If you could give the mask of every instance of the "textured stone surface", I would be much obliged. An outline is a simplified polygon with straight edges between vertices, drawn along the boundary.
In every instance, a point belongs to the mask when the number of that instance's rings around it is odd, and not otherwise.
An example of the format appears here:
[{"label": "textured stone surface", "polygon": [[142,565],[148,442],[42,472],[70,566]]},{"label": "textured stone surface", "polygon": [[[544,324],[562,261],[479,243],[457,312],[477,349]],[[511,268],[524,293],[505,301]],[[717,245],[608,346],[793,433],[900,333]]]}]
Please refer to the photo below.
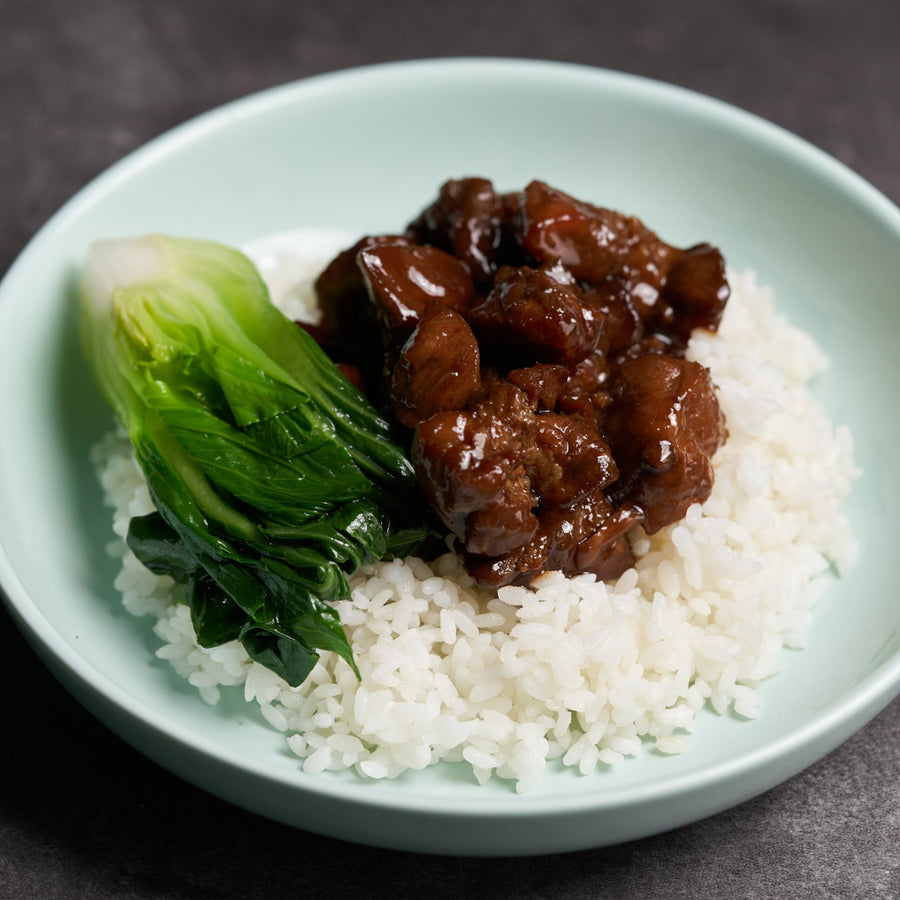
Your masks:
[{"label": "textured stone surface", "polygon": [[[438,6],[414,0],[377,4],[340,0],[314,5],[301,2],[212,0],[0,0],[0,272],[5,271],[30,237],[63,202],[115,160],[169,127],[218,104],[280,82],[348,66],[405,58],[466,55],[538,57],[591,64],[664,79],[726,100],[785,126],[847,163],[892,198],[900,202],[900,6],[889,0],[857,4],[804,0],[758,0],[754,3],[566,0],[512,3],[464,0]],[[7,695],[3,731],[6,765],[0,777],[0,897],[163,898],[343,897],[362,893],[372,897],[663,898],[899,897],[900,884],[900,701],[896,701],[851,740],[810,769],[752,802],[675,832],[613,848],[521,860],[479,860],[413,856],[363,848],[295,831],[238,810],[174,778],[125,745],[78,706],[35,658],[4,612],[0,612],[0,657],[41,706]]]}]

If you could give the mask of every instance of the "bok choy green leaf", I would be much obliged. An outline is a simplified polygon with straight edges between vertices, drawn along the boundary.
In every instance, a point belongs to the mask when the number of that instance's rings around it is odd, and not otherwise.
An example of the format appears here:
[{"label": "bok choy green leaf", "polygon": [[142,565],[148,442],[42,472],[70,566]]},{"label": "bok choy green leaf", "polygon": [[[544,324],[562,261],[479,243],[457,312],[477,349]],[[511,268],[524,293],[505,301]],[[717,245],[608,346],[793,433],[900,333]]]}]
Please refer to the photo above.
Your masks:
[{"label": "bok choy green leaf", "polygon": [[82,342],[100,387],[130,437],[158,512],[131,521],[127,542],[149,569],[174,577],[178,598],[189,604],[198,640],[204,647],[239,638],[250,656],[296,685],[305,680],[321,649],[337,652],[356,669],[351,650],[332,602],[348,596],[347,577],[368,561],[411,552],[427,534],[426,521],[411,465],[385,422],[308,335],[271,304],[265,284],[249,259],[235,249],[211,242],[154,236],[100,243],[91,246],[84,270],[81,309]]}]

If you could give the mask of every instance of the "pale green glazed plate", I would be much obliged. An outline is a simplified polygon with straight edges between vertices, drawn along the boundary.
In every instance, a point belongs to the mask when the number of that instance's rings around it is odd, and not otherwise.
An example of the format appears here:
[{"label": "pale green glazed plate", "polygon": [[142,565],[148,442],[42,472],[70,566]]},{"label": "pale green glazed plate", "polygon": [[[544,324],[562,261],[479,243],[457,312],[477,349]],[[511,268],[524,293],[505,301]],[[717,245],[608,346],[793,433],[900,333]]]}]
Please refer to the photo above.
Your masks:
[{"label": "pale green glazed plate", "polygon": [[[812,763],[852,734],[900,692],[900,606],[897,595],[898,471],[892,456],[900,444],[898,423],[900,318],[896,275],[900,258],[900,212],[874,189],[827,155],[757,118],[683,90],[628,76],[566,65],[517,61],[455,60],[396,64],[310,79],[246,98],[185,124],[126,158],[77,195],[35,236],[0,286],[0,580],[16,620],[55,674],[99,719],[147,755],[200,787],[266,816],[328,835],[400,849],[457,854],[511,855],[572,850],[645,836],[698,819],[758,794]],[[479,788],[463,768],[441,766],[388,783],[366,783],[352,775],[307,777],[278,734],[236,696],[212,709],[156,659],[150,625],[121,611],[113,586],[114,566],[104,555],[110,524],[86,454],[110,421],[78,350],[72,291],[87,246],[93,239],[161,231],[240,244],[269,233],[319,226],[362,232],[395,230],[431,199],[445,178],[468,174],[490,176],[501,189],[519,188],[535,176],[598,203],[639,215],[674,244],[713,240],[733,267],[757,269],[761,281],[774,286],[780,308],[815,336],[835,362],[817,390],[834,420],[852,427],[863,471],[849,507],[863,553],[855,573],[830,588],[808,633],[809,649],[786,654],[787,670],[763,687],[763,716],[754,722],[703,714],[691,750],[678,758],[652,753],[586,777],[554,769],[523,796],[502,780]]]}]

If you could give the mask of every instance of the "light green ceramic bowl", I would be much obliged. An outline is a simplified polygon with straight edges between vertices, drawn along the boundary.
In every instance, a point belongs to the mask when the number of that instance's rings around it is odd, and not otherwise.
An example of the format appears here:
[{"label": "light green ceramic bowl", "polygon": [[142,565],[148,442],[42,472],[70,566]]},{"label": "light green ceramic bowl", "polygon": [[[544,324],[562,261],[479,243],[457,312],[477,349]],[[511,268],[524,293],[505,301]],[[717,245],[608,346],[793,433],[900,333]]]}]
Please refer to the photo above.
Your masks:
[{"label": "light green ceramic bowl", "polygon": [[[900,690],[900,605],[897,598],[898,470],[892,457],[900,443],[896,403],[900,395],[898,271],[900,256],[900,211],[841,164],[784,131],[730,107],[679,89],[619,74],[557,64],[471,60],[396,64],[311,79],[251,96],[185,124],[126,158],[77,195],[37,235],[0,285],[0,578],[15,619],[60,680],[108,726],[161,765],[219,796],[272,818],[330,835],[394,848],[444,853],[508,855],[571,850],[649,835],[724,809],[771,787],[826,754],[874,715]],[[817,609],[806,651],[786,654],[786,671],[763,687],[763,716],[754,722],[703,714],[691,750],[678,758],[651,753],[586,777],[555,769],[523,796],[501,781],[479,788],[461,767],[439,767],[386,783],[367,783],[351,775],[306,776],[278,734],[237,697],[212,709],[156,659],[149,623],[121,612],[105,547],[110,525],[88,461],[88,448],[111,422],[77,349],[73,289],[88,243],[99,238],[162,231],[241,244],[263,234],[321,225],[363,232],[396,230],[430,199],[447,176],[483,174],[507,190],[538,177],[585,198],[639,215],[673,243],[716,242],[732,266],[756,268],[762,282],[774,285],[780,308],[814,336],[835,361],[818,392],[834,420],[851,426],[864,474],[852,498],[851,514],[862,548],[861,563],[849,578],[833,585]]]}]

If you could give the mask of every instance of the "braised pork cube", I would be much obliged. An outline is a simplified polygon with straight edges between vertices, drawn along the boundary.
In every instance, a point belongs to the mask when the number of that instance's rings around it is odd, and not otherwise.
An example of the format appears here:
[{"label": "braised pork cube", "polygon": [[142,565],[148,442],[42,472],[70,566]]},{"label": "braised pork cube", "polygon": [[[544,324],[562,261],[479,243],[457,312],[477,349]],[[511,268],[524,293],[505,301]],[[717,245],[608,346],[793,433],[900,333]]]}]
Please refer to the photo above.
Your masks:
[{"label": "braised pork cube", "polygon": [[464,545],[474,553],[503,554],[515,551],[522,543],[532,537],[537,527],[537,519],[533,512],[534,496],[527,476],[516,467],[505,481],[500,491],[489,504],[472,512],[468,517]]},{"label": "braised pork cube", "polygon": [[528,585],[537,574],[546,571],[561,571],[569,576],[587,571],[601,580],[615,579],[634,564],[634,557],[626,533],[641,517],[634,509],[615,509],[601,490],[597,491],[570,507],[550,509],[540,512],[537,530],[531,540],[509,553],[494,558],[467,554],[465,558],[467,570],[481,586],[496,588],[511,584]]},{"label": "braised pork cube", "polygon": [[412,457],[421,486],[444,522],[463,542],[470,555],[502,556],[531,540],[539,525],[533,510],[572,506],[616,480],[617,471],[607,444],[596,430],[582,420],[550,412],[537,412],[526,394],[510,383],[502,381],[493,387],[487,397],[466,411],[442,412],[420,423],[414,437]]},{"label": "braised pork cube", "polygon": [[669,271],[663,293],[664,299],[674,310],[674,326],[680,339],[686,342],[695,327],[716,331],[730,295],[730,288],[727,280],[724,261],[721,252],[716,248],[704,243],[685,250]]},{"label": "braised pork cube", "polygon": [[609,447],[598,431],[582,419],[552,412],[536,414],[533,424],[533,431],[529,434],[525,460],[525,470],[530,478],[532,487],[543,509],[570,506],[616,480],[618,473]]},{"label": "braised pork cube", "polygon": [[521,199],[521,240],[526,250],[540,262],[561,262],[578,279],[597,284],[612,276],[624,277],[633,292],[658,291],[677,250],[663,241],[637,218],[581,201],[540,181],[532,181],[523,191]]},{"label": "braised pork cube", "polygon": [[543,364],[539,363],[532,366],[515,369],[508,372],[506,379],[525,393],[531,405],[536,409],[552,410],[556,408],[560,395],[566,384],[569,377],[569,369],[565,366],[554,364]]},{"label": "braised pork cube", "polygon": [[419,424],[414,435],[411,458],[424,493],[446,526],[474,553],[494,556],[506,553],[528,541],[537,530],[537,520],[531,511],[536,502],[525,474],[526,438],[531,429],[534,414],[524,393],[510,384],[498,384],[491,395],[492,401],[488,406],[477,405],[472,409],[440,412]]},{"label": "braised pork cube", "polygon": [[468,310],[467,317],[478,335],[495,346],[515,345],[539,361],[572,365],[591,354],[597,346],[602,329],[602,322],[592,307],[583,302],[579,287],[563,267],[555,265],[538,268],[504,266],[499,270],[493,287],[487,295]]},{"label": "braised pork cube", "polygon": [[708,499],[713,483],[712,456],[726,438],[725,422],[707,369],[695,362],[661,355],[648,355],[626,361],[620,368],[612,389],[613,401],[604,432],[620,471],[620,478],[609,493],[618,505],[634,507],[642,513],[645,530],[651,534],[663,527],[682,518],[693,503]]},{"label": "braised pork cube", "polygon": [[380,342],[371,338],[378,330],[375,310],[370,300],[357,259],[361,250],[384,243],[410,243],[408,238],[390,235],[365,236],[350,247],[338,254],[320,274],[314,285],[320,314],[318,322],[312,325],[301,323],[303,328],[311,334],[335,362],[351,367],[362,385],[376,381],[382,369],[383,355]]},{"label": "braised pork cube", "polygon": [[636,218],[578,200],[538,180],[529,184],[521,194],[520,239],[524,248],[539,262],[561,261],[580,280],[599,286],[614,277],[626,283],[632,305],[648,330],[674,337],[679,345],[685,344],[693,327],[715,328],[728,298],[728,289],[721,252],[705,243],[684,251],[665,242]]},{"label": "braised pork cube", "polygon": [[364,247],[359,253],[357,260],[369,294],[378,312],[381,323],[391,337],[408,336],[415,328],[428,304],[435,302],[461,313],[467,310],[475,294],[474,284],[466,266],[451,255],[435,247],[391,242]]},{"label": "braised pork cube", "polygon": [[[359,340],[371,335],[371,325],[374,320],[363,275],[357,261],[360,252],[364,249],[386,243],[410,244],[409,239],[401,236],[379,235],[363,237],[352,246],[341,252],[330,262],[317,278],[314,286],[317,297],[320,314],[317,333],[324,340],[343,344]],[[367,339],[361,342],[371,344]]]},{"label": "braised pork cube", "polygon": [[431,303],[425,309],[417,326],[403,347],[393,371],[391,383],[391,399],[395,415],[400,422],[411,428],[440,411],[464,409],[475,399],[481,387],[479,346],[470,326],[458,313],[437,303]]},{"label": "braised pork cube", "polygon": [[614,358],[626,351],[629,347],[640,341],[644,333],[644,324],[634,304],[625,281],[619,277],[610,277],[595,284],[586,285],[582,292],[583,301],[589,306],[602,323],[602,333],[598,348],[605,354]]},{"label": "braised pork cube", "polygon": [[609,372],[608,358],[600,353],[595,353],[569,368],[566,381],[558,397],[557,406],[559,411],[571,416],[579,417],[599,429],[612,398],[606,389]]},{"label": "braised pork cube", "polygon": [[422,243],[433,244],[446,250],[466,264],[477,283],[490,283],[496,274],[499,256],[507,229],[508,207],[504,198],[496,193],[490,180],[478,176],[446,181],[440,189],[438,198],[409,225],[408,232]]}]

